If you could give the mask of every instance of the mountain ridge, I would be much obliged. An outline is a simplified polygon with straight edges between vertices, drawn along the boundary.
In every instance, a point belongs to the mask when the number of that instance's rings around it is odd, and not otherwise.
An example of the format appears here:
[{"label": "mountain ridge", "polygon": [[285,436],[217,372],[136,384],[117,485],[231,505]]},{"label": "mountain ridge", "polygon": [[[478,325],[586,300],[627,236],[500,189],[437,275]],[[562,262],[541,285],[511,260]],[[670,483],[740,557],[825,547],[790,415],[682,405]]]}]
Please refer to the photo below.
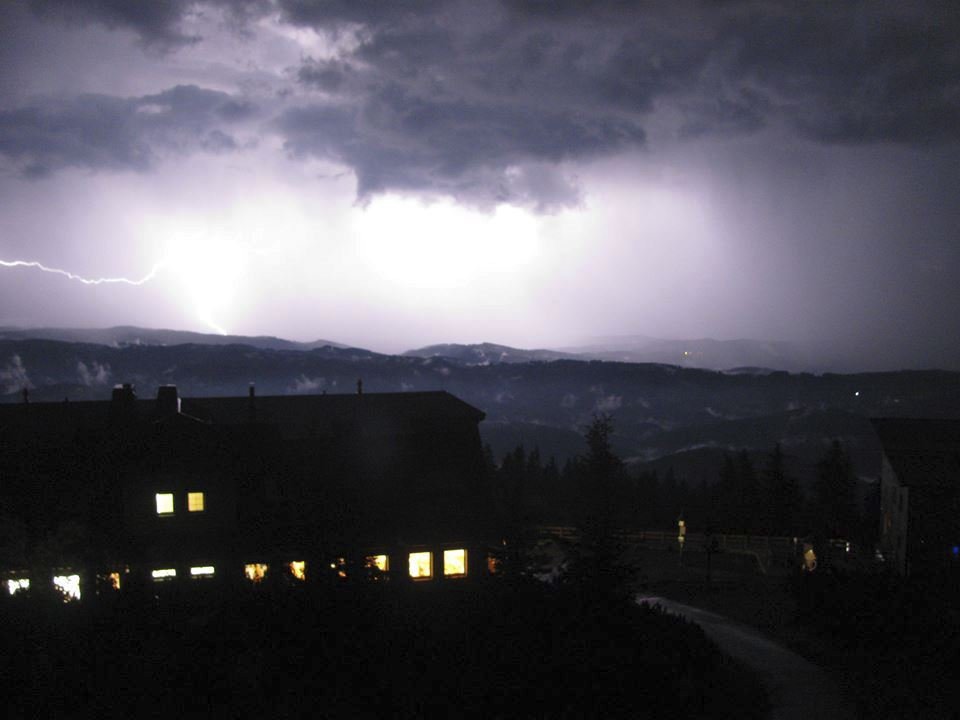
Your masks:
[{"label": "mountain ridge", "polygon": [[23,328],[11,326],[0,327],[0,339],[39,339],[113,346],[138,345],[172,345],[195,344],[218,345],[238,344],[267,349],[291,349],[310,350],[321,347],[330,347],[345,349],[352,346],[327,340],[304,342],[293,341],[273,336],[224,335],[162,328],[145,328],[137,326],[122,325],[105,328]]}]

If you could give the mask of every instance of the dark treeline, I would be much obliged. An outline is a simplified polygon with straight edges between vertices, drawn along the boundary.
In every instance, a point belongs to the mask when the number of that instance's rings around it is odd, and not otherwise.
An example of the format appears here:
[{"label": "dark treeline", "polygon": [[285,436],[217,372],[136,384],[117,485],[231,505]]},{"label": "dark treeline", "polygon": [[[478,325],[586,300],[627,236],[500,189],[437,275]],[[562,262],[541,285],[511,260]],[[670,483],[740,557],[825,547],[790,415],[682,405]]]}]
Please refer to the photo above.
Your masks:
[{"label": "dark treeline", "polygon": [[[619,527],[675,531],[679,519],[684,519],[690,532],[704,532],[784,536],[815,536],[853,539],[868,546],[876,540],[879,511],[878,498],[871,493],[863,500],[849,456],[842,444],[834,440],[816,467],[816,480],[810,492],[804,492],[797,477],[790,473],[786,457],[779,443],[761,456],[744,450],[725,454],[714,483],[689,484],[669,469],[661,475],[654,471],[632,471],[621,463],[617,464],[603,493],[610,497],[611,520]],[[586,445],[582,454],[560,466],[552,457],[544,459],[536,447],[530,450],[521,445],[504,455],[498,464],[488,446],[485,450],[486,466],[508,524],[579,524],[583,507],[596,494]]]}]

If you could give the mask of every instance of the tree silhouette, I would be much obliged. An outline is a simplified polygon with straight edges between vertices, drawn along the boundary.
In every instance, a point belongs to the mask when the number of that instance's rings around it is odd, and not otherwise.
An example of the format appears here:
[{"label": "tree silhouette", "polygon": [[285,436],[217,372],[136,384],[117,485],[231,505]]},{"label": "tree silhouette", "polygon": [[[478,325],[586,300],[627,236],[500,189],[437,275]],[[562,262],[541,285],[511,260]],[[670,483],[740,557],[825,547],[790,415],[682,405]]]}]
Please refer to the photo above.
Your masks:
[{"label": "tree silhouette", "polygon": [[627,569],[618,562],[622,550],[614,535],[615,490],[618,482],[622,480],[623,465],[612,449],[610,439],[613,432],[613,423],[610,415],[596,415],[584,432],[588,452],[580,461],[582,471],[580,494],[579,544],[574,550],[565,580],[578,584],[585,604],[614,602],[625,598],[627,587]]},{"label": "tree silhouette", "polygon": [[797,531],[797,522],[802,510],[803,499],[798,480],[786,471],[784,455],[780,443],[777,443],[772,451],[767,456],[763,476],[763,491],[762,496],[767,534],[778,535],[794,535]]},{"label": "tree silhouette", "polygon": [[857,527],[858,513],[856,501],[856,480],[849,457],[839,441],[834,440],[825,456],[817,465],[817,476],[814,487],[816,516],[818,520],[818,531],[829,537],[849,538]]}]

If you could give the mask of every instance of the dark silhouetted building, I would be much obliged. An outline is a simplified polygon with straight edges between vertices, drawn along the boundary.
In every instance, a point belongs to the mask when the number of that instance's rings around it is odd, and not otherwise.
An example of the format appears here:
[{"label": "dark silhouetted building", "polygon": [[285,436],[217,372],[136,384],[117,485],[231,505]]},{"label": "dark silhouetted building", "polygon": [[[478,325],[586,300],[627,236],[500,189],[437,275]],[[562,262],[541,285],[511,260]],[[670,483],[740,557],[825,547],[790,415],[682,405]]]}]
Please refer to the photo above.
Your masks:
[{"label": "dark silhouetted building", "polygon": [[933,573],[960,568],[960,420],[918,419],[876,419],[871,421],[883,447],[883,461],[881,475],[881,551],[898,573],[904,575]]},{"label": "dark silhouetted building", "polygon": [[0,474],[5,538],[0,563],[12,593],[28,579],[80,576],[88,589],[94,580],[184,587],[184,583],[217,584],[284,578],[285,583],[320,576],[371,576],[396,582],[463,580],[485,575],[495,535],[492,506],[484,480],[478,424],[484,413],[445,392],[258,397],[252,389],[243,397],[180,399],[175,386],[161,387],[155,399],[142,400],[129,385],[115,388],[110,402],[24,403],[0,406]]}]

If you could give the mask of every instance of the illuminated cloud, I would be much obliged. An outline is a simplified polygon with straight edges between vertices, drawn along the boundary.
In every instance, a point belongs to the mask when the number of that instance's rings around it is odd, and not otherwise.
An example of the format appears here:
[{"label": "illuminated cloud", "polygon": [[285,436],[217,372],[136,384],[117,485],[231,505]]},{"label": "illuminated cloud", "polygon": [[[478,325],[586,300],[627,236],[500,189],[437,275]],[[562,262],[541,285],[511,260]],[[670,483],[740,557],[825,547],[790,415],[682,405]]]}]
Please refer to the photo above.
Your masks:
[{"label": "illuminated cloud", "polygon": [[654,3],[551,1],[162,0],[140,3],[105,0],[28,0],[0,5],[0,258],[65,269],[76,278],[131,280],[160,260],[165,272],[145,284],[68,282],[37,266],[1,269],[0,323],[172,325],[330,339],[395,351],[438,342],[486,340],[541,347],[614,334],[798,340],[876,366],[960,364],[960,343],[943,308],[960,307],[957,188],[960,184],[960,8],[951,2],[799,3],[776,0]]}]

